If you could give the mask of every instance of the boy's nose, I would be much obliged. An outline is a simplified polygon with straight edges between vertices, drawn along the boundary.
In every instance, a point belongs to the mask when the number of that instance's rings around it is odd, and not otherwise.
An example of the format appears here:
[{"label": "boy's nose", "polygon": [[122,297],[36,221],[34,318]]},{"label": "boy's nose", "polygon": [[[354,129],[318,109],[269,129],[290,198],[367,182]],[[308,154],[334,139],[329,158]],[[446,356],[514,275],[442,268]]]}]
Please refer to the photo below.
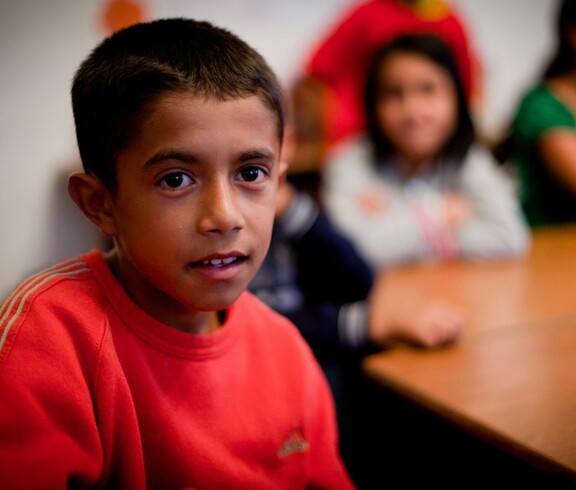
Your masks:
[{"label": "boy's nose", "polygon": [[244,228],[244,220],[240,211],[238,199],[233,187],[228,183],[222,182],[218,182],[208,186],[204,190],[202,199],[200,203],[201,208],[198,226],[201,233],[208,234],[224,234],[232,230]]}]

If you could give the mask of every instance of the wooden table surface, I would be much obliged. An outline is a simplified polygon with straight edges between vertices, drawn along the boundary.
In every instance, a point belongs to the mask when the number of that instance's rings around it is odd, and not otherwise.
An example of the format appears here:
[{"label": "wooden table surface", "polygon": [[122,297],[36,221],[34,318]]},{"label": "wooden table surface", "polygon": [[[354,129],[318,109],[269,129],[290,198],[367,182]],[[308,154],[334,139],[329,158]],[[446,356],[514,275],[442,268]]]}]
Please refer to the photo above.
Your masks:
[{"label": "wooden table surface", "polygon": [[423,297],[447,300],[464,307],[469,321],[464,335],[474,331],[527,324],[568,317],[576,314],[576,226],[543,229],[535,232],[531,252],[521,259],[420,264],[394,268],[385,271],[379,279],[385,282],[382,300],[391,304],[402,302],[417,304],[419,298]]},{"label": "wooden table surface", "polygon": [[466,430],[533,464],[542,470],[576,475],[576,227],[543,230],[535,233],[532,251],[523,259],[488,263],[451,263],[399,268],[388,272],[386,278],[392,300],[406,301],[421,294],[433,295],[458,302],[468,311],[470,321],[460,341],[451,346],[429,351],[401,347],[367,357],[363,363],[368,375],[407,398],[455,423]]}]

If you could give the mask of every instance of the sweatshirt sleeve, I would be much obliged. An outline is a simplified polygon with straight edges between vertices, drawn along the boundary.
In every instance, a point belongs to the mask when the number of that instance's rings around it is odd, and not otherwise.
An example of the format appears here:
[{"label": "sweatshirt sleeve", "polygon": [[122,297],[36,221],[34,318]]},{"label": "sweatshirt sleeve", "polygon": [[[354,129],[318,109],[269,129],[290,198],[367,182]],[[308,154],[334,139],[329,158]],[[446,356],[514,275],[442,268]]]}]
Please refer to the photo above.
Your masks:
[{"label": "sweatshirt sleeve", "polygon": [[[141,488],[145,485],[143,460],[139,446],[122,447],[135,439],[138,434],[135,415],[126,403],[119,407],[117,400],[129,400],[130,394],[118,378],[106,370],[112,360],[105,360],[103,344],[107,341],[105,324],[88,303],[63,286],[62,293],[58,296],[53,281],[42,288],[29,280],[0,309],[0,486],[14,490],[44,488],[98,488],[102,487]],[[72,310],[65,305],[72,302],[76,305]],[[122,458],[127,454],[131,461]]]},{"label": "sweatshirt sleeve", "polygon": [[366,332],[367,306],[365,300],[370,291],[373,281],[373,272],[348,239],[337,231],[325,214],[321,212],[315,202],[306,194],[298,193],[285,216],[277,224],[277,232],[280,239],[287,241],[294,253],[298,282],[304,298],[301,308],[285,313],[297,326],[316,351],[331,348],[358,348],[366,343]]},{"label": "sweatshirt sleeve", "polygon": [[[57,304],[51,308],[43,307],[37,302],[33,306],[28,302],[17,302],[12,309],[13,315],[5,315],[0,330],[4,335],[1,347],[0,364],[0,480],[5,488],[17,489],[32,488],[64,488],[97,483],[103,467],[103,456],[98,435],[91,394],[85,379],[91,372],[83,371],[78,360],[79,355],[70,338],[57,326],[60,321],[56,316]],[[20,314],[14,314],[17,305],[22,307]]]},{"label": "sweatshirt sleeve", "polygon": [[461,224],[456,231],[456,239],[459,255],[471,258],[483,259],[497,257],[510,257],[524,254],[530,246],[530,237],[529,230],[524,220],[512,180],[495,163],[488,152],[476,146],[469,153],[463,167],[460,183],[463,195],[468,199],[472,206],[472,218]]}]

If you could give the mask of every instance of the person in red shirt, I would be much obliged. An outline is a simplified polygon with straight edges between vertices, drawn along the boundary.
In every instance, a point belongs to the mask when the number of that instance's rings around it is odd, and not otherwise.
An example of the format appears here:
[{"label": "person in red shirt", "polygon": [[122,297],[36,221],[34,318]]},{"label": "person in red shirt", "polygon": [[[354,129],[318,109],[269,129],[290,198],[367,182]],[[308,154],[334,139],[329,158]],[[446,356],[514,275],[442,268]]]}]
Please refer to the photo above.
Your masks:
[{"label": "person in red shirt", "polygon": [[406,33],[428,32],[440,36],[452,50],[456,59],[467,96],[474,108],[480,97],[480,62],[470,42],[467,26],[453,6],[441,0],[370,0],[360,2],[348,9],[313,49],[292,90],[298,146],[295,153],[291,171],[314,169],[323,162],[327,151],[335,144],[351,136],[356,136],[365,129],[362,102],[366,73],[373,57],[380,48],[399,35]]},{"label": "person in red shirt", "polygon": [[166,19],[131,26],[104,40],[81,65],[73,80],[72,98],[77,138],[84,171],[70,176],[69,193],[80,209],[115,245],[108,253],[96,250],[61,263],[24,281],[0,307],[0,483],[11,490],[39,488],[207,489],[212,488],[259,489],[350,489],[354,486],[340,457],[334,407],[327,382],[311,351],[294,326],[245,290],[266,255],[273,224],[277,188],[285,170],[280,160],[284,121],[279,82],[262,57],[236,36],[209,23],[183,19]]}]

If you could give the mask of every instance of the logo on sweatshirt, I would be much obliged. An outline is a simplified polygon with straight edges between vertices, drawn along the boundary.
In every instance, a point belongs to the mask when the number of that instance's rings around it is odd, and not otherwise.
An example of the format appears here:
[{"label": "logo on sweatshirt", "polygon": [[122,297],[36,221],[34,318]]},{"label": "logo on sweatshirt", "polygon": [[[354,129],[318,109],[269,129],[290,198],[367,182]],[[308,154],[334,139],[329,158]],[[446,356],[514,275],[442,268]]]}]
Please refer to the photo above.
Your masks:
[{"label": "logo on sweatshirt", "polygon": [[289,435],[286,439],[281,447],[278,452],[278,457],[283,458],[291,454],[298,452],[306,452],[309,448],[309,444],[304,438],[300,430],[295,428]]}]

